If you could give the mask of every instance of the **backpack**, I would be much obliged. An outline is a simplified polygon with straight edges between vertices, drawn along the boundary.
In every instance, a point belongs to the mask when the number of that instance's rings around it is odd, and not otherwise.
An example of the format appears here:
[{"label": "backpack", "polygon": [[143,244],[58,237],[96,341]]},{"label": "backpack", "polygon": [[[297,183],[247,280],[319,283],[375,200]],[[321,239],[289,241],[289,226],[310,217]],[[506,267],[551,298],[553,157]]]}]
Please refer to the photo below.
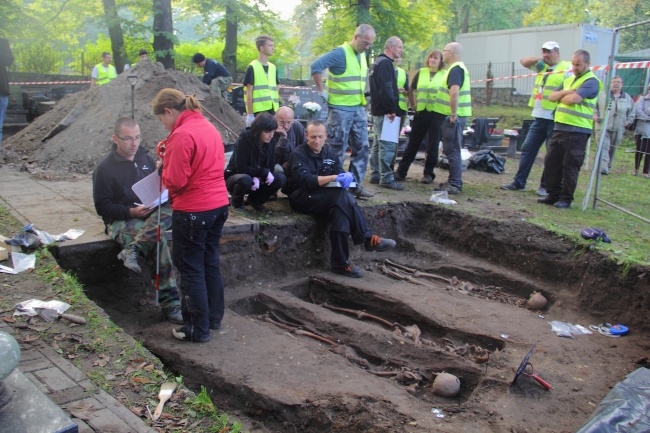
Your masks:
[{"label": "backpack", "polygon": [[597,240],[595,241],[601,240],[606,243],[611,243],[611,240],[607,236],[604,230],[599,229],[595,228],[586,228],[581,231],[581,235],[584,239],[589,240]]}]

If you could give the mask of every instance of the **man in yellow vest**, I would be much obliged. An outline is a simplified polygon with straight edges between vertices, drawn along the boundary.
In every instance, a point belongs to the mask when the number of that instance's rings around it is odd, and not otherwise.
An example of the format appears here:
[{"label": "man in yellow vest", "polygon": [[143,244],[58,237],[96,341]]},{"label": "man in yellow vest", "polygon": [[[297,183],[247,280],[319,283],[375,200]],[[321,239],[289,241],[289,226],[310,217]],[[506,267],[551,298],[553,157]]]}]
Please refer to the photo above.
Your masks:
[{"label": "man in yellow vest", "polygon": [[115,67],[109,63],[112,61],[112,55],[107,52],[102,52],[102,63],[96,64],[91,73],[91,87],[96,86],[101,86],[107,84],[115,78],[117,77],[117,73]]},{"label": "man in yellow vest", "polygon": [[[375,195],[362,187],[369,160],[369,146],[367,126],[365,90],[368,70],[365,51],[371,48],[376,36],[374,28],[367,24],[361,24],[355,31],[352,41],[347,42],[316,59],[311,66],[312,79],[324,103],[328,104],[327,133],[327,144],[337,152],[342,167],[349,144],[351,151],[349,170],[353,175],[358,186],[352,191],[357,198],[368,198]],[[323,83],[322,74],[325,69],[330,69],[326,92]]]},{"label": "man in yellow vest", "polygon": [[[526,182],[539,151],[544,142],[548,143],[553,132],[554,126],[553,116],[557,104],[549,100],[550,94],[567,78],[571,75],[571,63],[567,61],[560,61],[560,46],[555,41],[547,41],[542,45],[541,56],[531,56],[522,58],[520,62],[524,67],[538,72],[528,105],[533,108],[532,115],[535,119],[529,129],[522,147],[518,170],[512,182],[501,186],[505,190],[524,190]],[[545,176],[543,172],[537,195],[546,196]]]},{"label": "man in yellow vest", "polygon": [[573,54],[572,59],[573,76],[566,78],[561,86],[550,94],[549,100],[558,103],[555,113],[554,131],[548,145],[548,151],[545,161],[546,184],[548,196],[537,201],[544,204],[552,205],[560,209],[565,209],[570,207],[573,200],[580,169],[584,161],[587,142],[592,132],[594,110],[598,94],[603,90],[603,84],[593,73],[590,69],[590,56],[587,51],[580,49]]},{"label": "man in yellow vest", "polygon": [[449,161],[449,174],[448,181],[435,188],[436,191],[445,191],[449,194],[460,194],[462,190],[462,170],[461,149],[463,138],[463,133],[468,117],[472,115],[469,72],[462,61],[462,44],[453,42],[446,45],[443,51],[443,61],[447,68],[442,79],[442,83],[437,93],[434,110],[447,116],[441,125],[441,139],[443,146],[443,151]]},{"label": "man in yellow vest", "polygon": [[256,46],[258,50],[258,58],[250,63],[246,70],[245,77],[243,83],[246,89],[244,97],[247,115],[246,122],[247,128],[251,124],[257,114],[261,112],[267,112],[271,114],[275,114],[279,107],[278,77],[276,66],[267,60],[274,54],[274,41],[269,35],[261,35],[256,38]]}]

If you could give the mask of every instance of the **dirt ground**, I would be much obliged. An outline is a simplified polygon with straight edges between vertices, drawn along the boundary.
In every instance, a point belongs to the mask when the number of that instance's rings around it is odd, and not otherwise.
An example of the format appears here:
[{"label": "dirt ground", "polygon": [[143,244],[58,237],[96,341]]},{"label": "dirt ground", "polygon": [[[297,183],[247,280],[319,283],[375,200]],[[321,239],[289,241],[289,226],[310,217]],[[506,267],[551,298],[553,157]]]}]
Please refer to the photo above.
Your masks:
[{"label": "dirt ground", "polygon": [[[20,323],[21,344],[52,344],[145,419],[144,406],[156,398],[155,376],[147,384],[132,379],[139,376],[124,366],[152,365],[150,372],[162,369],[162,363],[194,390],[206,385],[216,405],[244,423],[244,430],[255,432],[539,432],[574,432],[585,422],[610,389],[632,371],[646,365],[650,349],[646,316],[650,305],[650,269],[632,266],[623,274],[613,260],[526,222],[534,191],[513,195],[496,188],[506,177],[469,170],[463,175],[467,185],[493,183],[495,193],[482,199],[458,198],[458,204],[451,208],[427,203],[432,188],[418,183],[422,166],[415,164],[405,192],[382,191],[362,205],[375,232],[398,240],[397,250],[377,255],[352,247],[352,260],[366,271],[363,279],[355,280],[327,273],[329,249],[325,224],[292,212],[284,196],[270,204],[270,213],[247,212],[245,216],[260,221],[260,232],[225,236],[222,245],[222,264],[228,304],[223,330],[215,333],[210,343],[195,345],[174,341],[153,304],[149,279],[129,273],[115,258],[117,251],[98,249],[60,260],[59,265],[77,274],[87,295],[125,332],[102,333],[103,345],[92,344],[98,337],[87,329],[58,321],[42,330],[42,325]],[[110,137],[110,120],[118,113],[130,110],[130,87],[119,83],[68,97],[70,106],[84,105],[79,130],[75,123],[43,145],[39,139],[66,115],[55,110],[7,142],[11,162],[40,176],[75,176],[83,180],[110,144],[107,140],[92,141],[95,136]],[[27,297],[58,296],[57,285],[65,277],[57,276],[49,284],[32,274],[2,277],[3,306]],[[577,324],[624,323],[632,329],[631,334],[617,339],[596,334],[564,338],[554,335],[548,322],[554,320]],[[136,88],[139,107],[146,107],[162,82],[181,86],[196,79],[146,65]],[[460,395],[453,399],[432,394],[432,381],[443,371],[460,377]],[[177,400],[176,412],[157,428],[161,431],[203,431],[188,418],[181,400]],[[525,375],[511,386],[518,365],[534,343],[536,347],[530,362],[537,373],[553,386],[549,392]],[[155,119],[138,111],[143,133],[154,143],[166,135]],[[535,290],[550,300],[548,306],[540,311],[525,309],[525,300]],[[146,350],[129,353],[135,345],[132,337],[161,359],[150,358]],[[94,111],[98,106],[115,107],[115,112]],[[91,314],[95,307],[87,305],[77,313]],[[241,118],[233,117],[228,124],[240,126]],[[61,333],[78,337],[55,340]],[[469,215],[478,209],[484,218]]]}]

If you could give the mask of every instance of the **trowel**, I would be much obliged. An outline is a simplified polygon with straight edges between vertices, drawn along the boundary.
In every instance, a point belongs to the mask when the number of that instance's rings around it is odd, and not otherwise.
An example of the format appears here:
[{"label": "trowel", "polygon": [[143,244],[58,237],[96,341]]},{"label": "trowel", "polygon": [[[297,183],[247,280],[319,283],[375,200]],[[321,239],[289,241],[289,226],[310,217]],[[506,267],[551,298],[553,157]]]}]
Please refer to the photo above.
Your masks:
[{"label": "trowel", "polygon": [[164,404],[170,399],[175,389],[176,383],[166,382],[162,384],[161,389],[158,395],[159,403],[155,410],[151,420],[155,421],[159,419],[162,413]]},{"label": "trowel", "polygon": [[48,322],[52,322],[57,319],[60,318],[70,321],[70,322],[82,325],[86,323],[86,319],[82,317],[70,314],[59,314],[55,309],[45,308],[39,308],[38,311],[39,316]]}]

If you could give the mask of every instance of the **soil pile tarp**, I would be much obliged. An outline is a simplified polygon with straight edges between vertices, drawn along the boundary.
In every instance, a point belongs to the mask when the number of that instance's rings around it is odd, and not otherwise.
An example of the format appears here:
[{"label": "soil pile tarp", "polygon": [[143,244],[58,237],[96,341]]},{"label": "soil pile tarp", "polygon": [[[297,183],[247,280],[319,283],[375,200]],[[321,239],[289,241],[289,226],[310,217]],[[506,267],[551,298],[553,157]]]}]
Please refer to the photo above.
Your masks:
[{"label": "soil pile tarp", "polygon": [[[162,88],[175,88],[189,95],[195,95],[217,120],[204,112],[205,116],[217,127],[226,143],[233,142],[244,126],[243,119],[224,99],[216,95],[196,75],[164,69],[161,64],[143,61],[104,86],[91,88],[65,97],[56,104],[54,108],[5,142],[9,160],[17,161],[22,159],[27,161],[27,168],[31,171],[68,171],[82,173],[91,173],[99,159],[110,150],[113,124],[119,116],[131,117],[131,86],[126,76],[136,74],[138,78],[134,94],[136,119],[139,123],[143,138],[142,145],[153,150],[157,142],[165,138],[168,133],[152,112],[150,103]],[[67,124],[64,130],[60,124]]]}]

